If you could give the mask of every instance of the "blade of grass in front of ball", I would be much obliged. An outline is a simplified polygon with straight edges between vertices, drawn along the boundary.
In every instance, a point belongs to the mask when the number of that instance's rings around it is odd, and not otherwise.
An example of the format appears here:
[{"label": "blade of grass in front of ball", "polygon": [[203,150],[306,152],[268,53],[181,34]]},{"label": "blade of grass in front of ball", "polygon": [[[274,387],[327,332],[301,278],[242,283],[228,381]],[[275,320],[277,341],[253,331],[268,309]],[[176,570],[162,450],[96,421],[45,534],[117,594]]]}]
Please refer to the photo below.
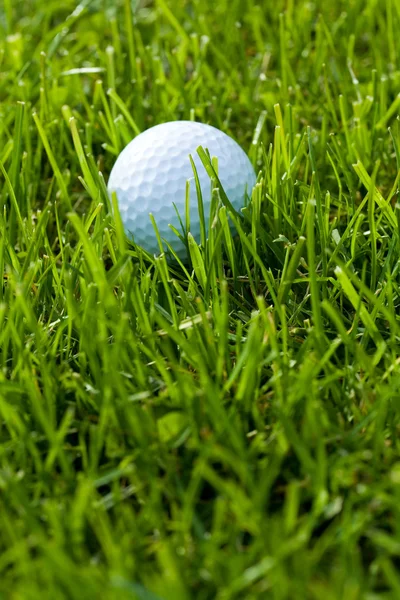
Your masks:
[{"label": "blade of grass in front of ball", "polygon": [[197,200],[197,208],[199,216],[200,222],[200,241],[203,248],[205,247],[206,243],[206,229],[204,209],[201,186],[200,183],[196,166],[193,159],[191,155],[188,156],[190,160],[193,172],[196,190]]}]

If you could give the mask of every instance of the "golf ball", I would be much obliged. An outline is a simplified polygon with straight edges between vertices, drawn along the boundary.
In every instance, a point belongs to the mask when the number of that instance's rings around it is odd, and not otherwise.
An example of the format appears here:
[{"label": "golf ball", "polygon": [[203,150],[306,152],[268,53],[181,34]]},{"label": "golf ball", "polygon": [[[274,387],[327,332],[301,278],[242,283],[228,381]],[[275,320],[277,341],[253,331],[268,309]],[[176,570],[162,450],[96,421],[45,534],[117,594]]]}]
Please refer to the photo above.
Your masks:
[{"label": "golf ball", "polygon": [[224,190],[234,208],[239,211],[244,205],[246,190],[249,196],[256,181],[254,169],[247,155],[233,139],[221,131],[209,125],[188,121],[177,121],[157,125],[141,133],[130,142],[120,154],[111,172],[108,184],[109,193],[116,192],[119,209],[125,230],[135,243],[150,253],[159,253],[159,247],[149,213],[154,216],[161,238],[169,243],[181,260],[187,257],[186,247],[168,225],[172,224],[182,235],[182,229],[174,205],[178,210],[181,220],[185,224],[186,182],[190,180],[190,231],[196,241],[200,243],[200,222],[194,174],[189,157],[191,155],[197,170],[202,194],[206,227],[208,223],[211,198],[211,181],[195,149],[201,146],[218,159],[218,176]]}]

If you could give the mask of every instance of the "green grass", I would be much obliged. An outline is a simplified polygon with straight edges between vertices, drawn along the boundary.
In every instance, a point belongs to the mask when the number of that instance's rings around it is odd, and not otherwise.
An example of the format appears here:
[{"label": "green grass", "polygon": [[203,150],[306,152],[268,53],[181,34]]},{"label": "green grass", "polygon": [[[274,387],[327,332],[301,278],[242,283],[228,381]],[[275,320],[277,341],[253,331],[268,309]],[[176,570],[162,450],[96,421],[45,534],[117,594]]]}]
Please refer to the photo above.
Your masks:
[{"label": "green grass", "polygon": [[[0,288],[0,597],[16,599],[251,600],[372,600],[400,598],[400,209],[397,201],[400,173],[400,49],[400,4],[395,0],[282,1],[278,0],[106,1],[4,0],[0,10],[0,264],[4,282]],[[250,203],[240,217],[231,214],[222,189],[215,193],[210,237],[200,248],[189,238],[191,265],[167,264],[165,256],[150,258],[126,240],[116,210],[114,219],[105,185],[116,156],[134,135],[155,123],[184,118],[211,123],[232,135],[247,150],[259,175]]]}]

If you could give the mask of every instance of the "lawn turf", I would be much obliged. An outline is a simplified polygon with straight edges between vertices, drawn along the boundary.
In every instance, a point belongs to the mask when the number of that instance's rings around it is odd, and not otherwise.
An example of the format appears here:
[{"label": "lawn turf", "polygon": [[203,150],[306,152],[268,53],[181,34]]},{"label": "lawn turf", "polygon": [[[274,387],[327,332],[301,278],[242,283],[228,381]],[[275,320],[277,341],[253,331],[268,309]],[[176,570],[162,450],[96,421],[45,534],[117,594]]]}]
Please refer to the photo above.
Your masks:
[{"label": "lawn turf", "polygon": [[[400,320],[400,207],[396,204],[400,169],[400,47],[400,3],[395,0],[284,0],[117,0],[4,0],[0,8],[0,266],[4,281],[0,289],[0,597],[10,599],[256,600],[372,600],[400,598]],[[222,190],[215,191],[210,220],[213,224],[207,244],[191,248],[190,265],[168,264],[164,256],[148,257],[125,238],[117,211],[112,212],[105,185],[117,155],[134,135],[154,124],[179,118],[208,122],[233,136],[249,153],[259,180],[241,217],[230,215]]]}]

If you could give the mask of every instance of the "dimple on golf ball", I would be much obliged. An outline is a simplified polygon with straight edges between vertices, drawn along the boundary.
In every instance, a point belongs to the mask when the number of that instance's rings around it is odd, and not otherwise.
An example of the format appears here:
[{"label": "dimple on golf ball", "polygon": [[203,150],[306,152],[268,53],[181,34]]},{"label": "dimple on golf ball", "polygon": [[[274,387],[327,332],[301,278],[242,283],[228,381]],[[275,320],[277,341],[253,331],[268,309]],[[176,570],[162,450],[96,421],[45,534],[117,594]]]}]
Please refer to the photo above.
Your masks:
[{"label": "dimple on golf ball", "polygon": [[200,243],[200,221],[194,175],[189,156],[191,154],[198,174],[202,195],[206,225],[207,227],[211,198],[211,186],[210,179],[195,149],[201,146],[218,159],[218,177],[231,203],[236,210],[240,210],[244,205],[246,192],[250,195],[256,180],[254,169],[247,155],[233,139],[221,131],[209,125],[190,121],[177,121],[157,125],[141,133],[130,142],[120,154],[111,172],[108,184],[109,193],[116,193],[122,221],[127,235],[133,239],[135,243],[150,253],[159,253],[160,249],[149,214],[153,213],[161,238],[168,242],[179,258],[185,259],[187,255],[186,247],[168,225],[172,224],[181,234],[182,230],[174,205],[175,204],[181,219],[185,224],[186,182],[190,180],[190,231],[197,243]]}]

